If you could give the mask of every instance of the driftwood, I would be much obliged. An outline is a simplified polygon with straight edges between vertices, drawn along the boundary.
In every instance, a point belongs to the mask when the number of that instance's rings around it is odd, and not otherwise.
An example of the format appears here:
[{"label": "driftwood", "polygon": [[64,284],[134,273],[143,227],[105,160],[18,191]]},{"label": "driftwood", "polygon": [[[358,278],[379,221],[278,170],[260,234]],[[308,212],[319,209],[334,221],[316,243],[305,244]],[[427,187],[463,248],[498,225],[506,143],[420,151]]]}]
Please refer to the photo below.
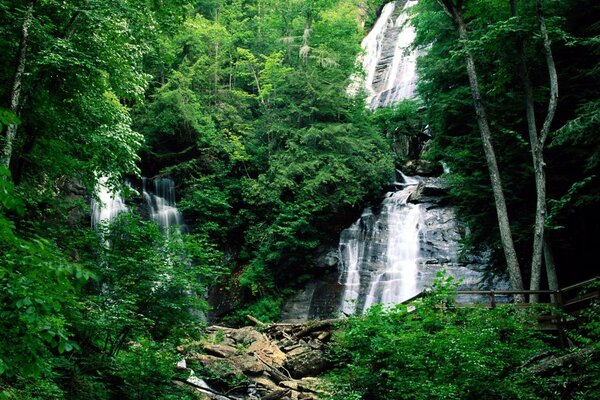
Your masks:
[{"label": "driftwood", "polygon": [[207,328],[207,331],[220,331],[229,332],[233,330],[233,328],[220,326],[216,325],[212,325]]},{"label": "driftwood", "polygon": [[255,353],[255,357],[260,361],[268,368],[268,372],[272,377],[274,381],[278,384],[283,381],[290,380],[292,379],[289,375],[287,376],[277,368],[263,360],[259,355]]},{"label": "driftwood", "polygon": [[252,322],[256,325],[260,327],[264,327],[265,325],[264,323],[251,315],[246,315],[246,318]]},{"label": "driftwood", "polygon": [[325,328],[329,328],[342,321],[345,321],[342,319],[331,319],[327,320],[323,320],[308,325],[294,335],[297,339],[305,336],[313,332],[325,329]]}]

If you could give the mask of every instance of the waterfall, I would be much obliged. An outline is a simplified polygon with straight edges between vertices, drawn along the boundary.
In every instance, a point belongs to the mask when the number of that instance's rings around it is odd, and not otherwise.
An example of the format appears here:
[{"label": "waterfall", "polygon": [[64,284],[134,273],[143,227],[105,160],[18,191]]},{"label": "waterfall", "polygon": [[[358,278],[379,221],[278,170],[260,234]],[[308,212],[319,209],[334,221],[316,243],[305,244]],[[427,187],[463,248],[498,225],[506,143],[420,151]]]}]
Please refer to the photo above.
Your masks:
[{"label": "waterfall", "polygon": [[423,220],[424,209],[419,205],[408,203],[408,199],[418,181],[414,178],[406,177],[403,189],[394,192],[387,193],[378,214],[374,214],[371,208],[367,208],[359,219],[349,228],[342,232],[339,245],[340,263],[339,283],[344,287],[340,311],[347,315],[359,313],[378,303],[389,305],[397,304],[417,294],[421,289],[418,278],[419,236],[419,228]]},{"label": "waterfall", "polygon": [[[397,304],[417,294],[420,289],[418,281],[419,227],[424,219],[422,206],[407,202],[419,181],[416,177],[409,177],[398,171],[402,182],[394,182],[402,189],[387,194],[377,215],[368,207],[359,219],[349,228],[342,232],[339,244],[340,272],[338,281],[343,287],[341,310],[346,315],[359,313],[378,303],[390,305]],[[386,4],[372,29],[361,43],[364,53],[361,61],[365,76],[362,81],[354,77],[349,92],[356,93],[361,85],[368,92],[367,102],[371,109],[390,106],[401,100],[414,97],[416,85],[416,51],[408,51],[415,37],[415,30],[409,23],[408,9],[416,4],[417,0],[408,0],[403,3],[399,1]]]},{"label": "waterfall", "polygon": [[124,202],[120,194],[115,192],[108,187],[108,177],[100,177],[96,186],[96,193],[97,199],[92,199],[91,223],[94,228],[98,226],[103,221],[111,222],[119,213],[127,211],[127,207]]},{"label": "waterfall", "polygon": [[[337,271],[328,272],[296,295],[284,307],[283,320],[294,322],[340,316],[340,312],[346,315],[359,314],[375,304],[395,305],[409,299],[433,283],[438,272],[442,270],[461,281],[460,289],[478,289],[489,258],[486,254],[463,254],[459,261],[458,244],[463,236],[464,228],[457,219],[453,207],[445,203],[446,188],[442,180],[429,177],[407,176],[397,169],[397,181],[393,183],[397,190],[386,194],[380,206],[366,208],[358,220],[341,232],[337,251],[330,250],[337,262]],[[364,53],[361,61],[364,71],[364,78],[353,77],[347,92],[352,96],[362,89],[368,93],[367,103],[371,109],[393,105],[400,100],[415,97],[417,53],[406,51],[415,37],[415,32],[408,22],[407,9],[416,4],[416,0],[399,0],[385,5],[372,30],[362,42]],[[494,288],[505,287],[502,280],[494,280]]]},{"label": "waterfall", "polygon": [[349,93],[355,93],[362,87],[367,91],[367,103],[371,109],[390,106],[404,99],[413,98],[416,90],[416,60],[419,52],[410,49],[416,35],[415,29],[409,22],[409,14],[407,10],[416,4],[418,0],[407,0],[400,8],[401,1],[391,2],[385,5],[378,19],[370,32],[361,43],[364,53],[361,59],[362,67],[365,74],[364,79],[353,77],[353,82],[349,89]]},{"label": "waterfall", "polygon": [[[156,222],[167,235],[175,227],[181,232],[185,231],[186,227],[181,212],[176,208],[175,193],[175,185],[173,180],[169,178],[158,178],[154,179],[142,178],[142,196],[150,218]],[[101,221],[111,222],[120,213],[128,210],[120,193],[112,191],[107,185],[108,177],[101,177],[98,181],[96,188],[96,193],[97,199],[92,199],[92,227],[98,226]]]},{"label": "waterfall", "polygon": [[149,179],[143,177],[143,191],[142,193],[144,201],[149,211],[150,218],[158,223],[165,233],[169,233],[172,228],[176,227],[180,232],[186,229],[182,214],[176,207],[175,194],[175,185],[173,180],[169,178],[158,178],[151,180],[153,188],[148,187]]}]

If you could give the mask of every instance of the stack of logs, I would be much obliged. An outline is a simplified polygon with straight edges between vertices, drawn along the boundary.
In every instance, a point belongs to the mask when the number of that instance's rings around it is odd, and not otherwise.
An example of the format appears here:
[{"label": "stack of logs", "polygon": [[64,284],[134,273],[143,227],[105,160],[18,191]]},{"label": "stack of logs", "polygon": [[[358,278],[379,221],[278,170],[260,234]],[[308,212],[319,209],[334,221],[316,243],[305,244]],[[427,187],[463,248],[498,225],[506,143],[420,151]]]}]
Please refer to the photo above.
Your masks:
[{"label": "stack of logs", "polygon": [[[233,328],[218,326],[209,326],[207,337],[202,341],[179,346],[177,350],[184,358],[178,365],[186,378],[176,379],[174,383],[191,387],[206,399],[229,400],[319,400],[319,394],[327,391],[323,381],[315,377],[327,370],[328,364],[324,356],[324,347],[331,337],[334,330],[341,320],[312,321],[304,324],[264,324],[251,316],[246,317],[254,323],[254,327]],[[223,385],[223,381],[238,382],[237,386]]]}]

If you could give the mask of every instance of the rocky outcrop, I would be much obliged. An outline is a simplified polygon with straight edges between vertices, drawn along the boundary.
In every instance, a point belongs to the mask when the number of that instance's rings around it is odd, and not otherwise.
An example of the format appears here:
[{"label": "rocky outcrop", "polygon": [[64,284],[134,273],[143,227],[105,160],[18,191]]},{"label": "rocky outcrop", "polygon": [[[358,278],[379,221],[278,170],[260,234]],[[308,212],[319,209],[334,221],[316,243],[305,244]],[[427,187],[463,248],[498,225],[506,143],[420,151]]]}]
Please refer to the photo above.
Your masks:
[{"label": "rocky outcrop", "polygon": [[431,205],[442,205],[447,203],[447,196],[449,189],[441,178],[429,178],[419,183],[414,191],[408,198],[408,202],[414,204],[420,204],[427,203]]},{"label": "rocky outcrop", "polygon": [[324,346],[329,340],[338,320],[315,321],[304,324],[273,324],[267,325],[259,324],[258,328],[246,327],[237,329],[218,326],[209,327],[207,337],[202,341],[181,345],[176,349],[184,358],[178,363],[178,367],[183,373],[186,379],[177,379],[177,384],[184,384],[203,394],[207,399],[300,400],[319,399],[319,394],[325,391],[323,382],[315,376],[323,372],[329,367],[324,355]]},{"label": "rocky outcrop", "polygon": [[405,163],[402,168],[403,172],[407,175],[416,175],[424,177],[435,177],[439,176],[444,172],[443,167],[440,163],[423,160],[411,160]]},{"label": "rocky outcrop", "polygon": [[[406,299],[432,285],[440,270],[460,281],[459,290],[472,290],[494,288],[500,290],[509,288],[508,284],[501,276],[490,282],[488,276],[484,282],[484,272],[488,267],[489,255],[484,252],[461,252],[459,246],[466,234],[466,227],[459,221],[448,197],[449,188],[441,178],[400,175],[396,192],[388,193],[380,206],[364,210],[360,219],[341,233],[336,256],[333,249],[320,252],[320,258],[327,253],[332,265],[336,261],[338,265],[338,271],[331,271],[331,267],[321,269],[323,273],[293,295],[284,305],[281,316],[282,321],[297,323],[313,319],[336,318],[343,314],[360,312],[375,302],[379,302],[378,296],[387,289],[373,286],[372,282],[385,282],[381,286],[386,284],[384,278],[397,276],[392,273],[386,275],[385,270],[390,264],[389,259],[398,260],[387,254],[390,243],[398,249],[401,256],[412,242],[399,244],[395,242],[399,235],[404,233],[392,228],[401,221],[411,220],[407,213],[418,208],[419,216],[410,226],[416,226],[418,232],[412,240],[418,241],[418,247],[415,251],[414,269],[409,271],[414,277],[414,285],[409,288],[413,291],[405,295]],[[355,312],[343,306],[347,303],[345,293],[345,273],[343,256],[350,260],[354,257],[359,263],[356,295],[348,301],[355,303]],[[398,204],[396,208],[390,206],[394,199],[406,196],[406,205]],[[467,302],[476,300],[471,298],[460,297]]]}]

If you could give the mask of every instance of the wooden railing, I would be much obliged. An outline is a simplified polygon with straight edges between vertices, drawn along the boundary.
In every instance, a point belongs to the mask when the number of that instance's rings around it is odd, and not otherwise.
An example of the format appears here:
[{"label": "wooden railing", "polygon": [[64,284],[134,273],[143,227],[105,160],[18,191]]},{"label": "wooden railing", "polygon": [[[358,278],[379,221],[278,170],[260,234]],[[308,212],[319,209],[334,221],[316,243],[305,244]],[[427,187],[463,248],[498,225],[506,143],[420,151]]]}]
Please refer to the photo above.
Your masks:
[{"label": "wooden railing", "polygon": [[[552,311],[547,314],[538,316],[537,324],[539,329],[555,331],[562,347],[568,346],[564,329],[571,328],[567,316],[577,317],[596,300],[600,300],[600,286],[591,287],[592,283],[600,281],[600,276],[557,290],[460,290],[456,292],[457,300],[452,306],[465,307],[485,306],[493,308],[500,304],[513,304],[519,307],[528,307],[535,303],[529,302],[531,295],[538,295],[536,304],[547,304],[552,305],[561,312]],[[461,302],[461,297],[477,295],[489,300],[486,302]],[[408,303],[427,295],[428,291],[423,291],[402,303]],[[519,296],[525,299],[521,302],[513,302]],[[585,292],[586,286],[591,288]]]},{"label": "wooden railing", "polygon": [[[498,291],[490,290],[461,290],[457,291],[457,301],[461,296],[470,295],[479,295],[488,297],[489,301],[488,306],[494,307],[499,303],[505,303],[510,302],[510,297],[514,298],[520,295],[524,297],[525,301],[519,304],[526,305],[530,304],[528,300],[531,295],[538,295],[538,299],[537,303],[547,304],[551,304],[567,313],[572,315],[588,307],[591,302],[596,299],[600,299],[600,288],[593,288],[589,291],[585,293],[580,293],[585,287],[595,282],[600,281],[600,277],[596,277],[558,290],[502,290]],[[498,300],[498,296],[504,297]]]}]

